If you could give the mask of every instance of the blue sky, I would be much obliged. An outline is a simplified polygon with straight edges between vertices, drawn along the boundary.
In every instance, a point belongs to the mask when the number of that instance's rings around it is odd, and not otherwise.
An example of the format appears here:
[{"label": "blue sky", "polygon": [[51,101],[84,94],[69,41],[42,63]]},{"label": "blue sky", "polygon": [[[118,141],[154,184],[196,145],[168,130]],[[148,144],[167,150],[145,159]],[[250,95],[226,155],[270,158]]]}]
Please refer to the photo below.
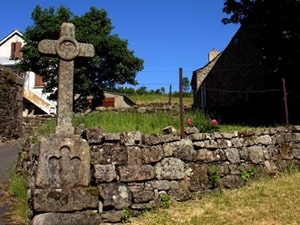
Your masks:
[{"label": "blue sky", "polygon": [[35,6],[39,5],[44,8],[52,6],[56,8],[63,5],[71,10],[74,14],[79,16],[89,11],[90,7],[94,5],[97,9],[103,8],[108,12],[108,16],[111,20],[114,28],[112,32],[118,34],[120,38],[128,40],[128,48],[134,51],[135,56],[144,59],[144,70],[138,73],[136,78],[140,85],[135,87],[146,86],[148,90],[155,90],[164,87],[167,92],[171,84],[173,92],[178,90],[179,76],[179,68],[183,68],[183,76],[188,77],[191,81],[192,72],[197,69],[205,65],[208,61],[208,52],[214,48],[223,51],[237,30],[239,26],[231,24],[227,25],[222,24],[221,19],[227,16],[222,11],[224,0],[122,0],[27,0],[16,0],[14,1],[5,1],[1,3],[0,24],[0,40],[13,30],[17,29],[24,32],[28,26],[32,26],[31,14]]}]

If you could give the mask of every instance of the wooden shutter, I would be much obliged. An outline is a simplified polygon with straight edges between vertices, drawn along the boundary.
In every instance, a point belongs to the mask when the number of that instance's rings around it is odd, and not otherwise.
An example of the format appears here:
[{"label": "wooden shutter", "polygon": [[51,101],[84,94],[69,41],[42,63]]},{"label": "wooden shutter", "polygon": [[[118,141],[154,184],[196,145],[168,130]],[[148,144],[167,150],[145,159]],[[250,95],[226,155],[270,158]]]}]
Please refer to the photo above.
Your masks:
[{"label": "wooden shutter", "polygon": [[12,43],[11,44],[11,59],[13,60],[20,59],[21,57],[21,51],[22,43],[20,42],[14,42]]},{"label": "wooden shutter", "polygon": [[15,45],[15,59],[20,59],[21,57],[21,51],[22,43],[20,42],[16,42]]},{"label": "wooden shutter", "polygon": [[11,44],[11,57],[10,58],[14,60],[15,59],[15,55],[16,43],[14,42],[12,43]]}]

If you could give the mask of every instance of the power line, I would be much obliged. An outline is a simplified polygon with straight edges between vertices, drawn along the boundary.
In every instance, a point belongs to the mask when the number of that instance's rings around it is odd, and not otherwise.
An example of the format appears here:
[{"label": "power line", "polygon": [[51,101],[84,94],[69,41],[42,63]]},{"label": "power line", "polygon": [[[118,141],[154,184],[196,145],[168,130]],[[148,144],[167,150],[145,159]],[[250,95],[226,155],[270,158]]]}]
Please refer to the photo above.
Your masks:
[{"label": "power line", "polygon": [[262,93],[275,92],[279,92],[282,90],[278,89],[274,89],[258,90],[228,90],[213,88],[205,88],[205,89],[213,91],[217,91],[227,93],[242,93],[249,94],[254,93],[252,94],[259,93],[257,94]]}]

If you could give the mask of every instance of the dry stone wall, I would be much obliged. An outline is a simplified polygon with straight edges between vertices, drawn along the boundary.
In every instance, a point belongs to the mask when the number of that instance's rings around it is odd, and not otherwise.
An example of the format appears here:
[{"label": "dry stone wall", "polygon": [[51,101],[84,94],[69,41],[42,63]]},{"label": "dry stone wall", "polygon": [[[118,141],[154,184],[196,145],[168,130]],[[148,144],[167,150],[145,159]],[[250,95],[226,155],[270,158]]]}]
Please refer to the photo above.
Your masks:
[{"label": "dry stone wall", "polygon": [[16,139],[23,136],[22,124],[23,120],[22,116],[23,104],[23,98],[22,94],[23,86],[23,79],[17,75],[11,70],[7,68],[0,67],[0,135],[4,141],[12,139]]},{"label": "dry stone wall", "polygon": [[[77,128],[76,132],[82,136],[89,144],[91,159],[91,182],[88,188],[81,189],[74,197],[71,190],[52,189],[48,192],[43,190],[40,195],[35,191],[36,185],[36,169],[39,162],[39,143],[27,142],[22,153],[21,166],[26,169],[30,177],[28,186],[32,193],[30,201],[32,205],[32,217],[43,220],[56,220],[67,221],[62,218],[69,218],[70,223],[66,222],[63,224],[76,224],[73,220],[84,221],[85,217],[88,224],[111,223],[121,221],[124,215],[125,209],[132,215],[139,215],[144,209],[151,209],[160,205],[162,196],[168,196],[172,199],[182,201],[194,198],[210,192],[216,189],[242,187],[248,178],[256,174],[266,174],[275,175],[279,172],[291,167],[300,165],[300,126],[296,126],[289,129],[283,127],[227,133],[199,133],[196,128],[186,128],[186,138],[181,140],[179,135],[167,135],[147,134],[143,135],[137,131],[121,133],[105,134],[101,128],[91,129]],[[65,202],[74,202],[74,207],[65,206]]]}]

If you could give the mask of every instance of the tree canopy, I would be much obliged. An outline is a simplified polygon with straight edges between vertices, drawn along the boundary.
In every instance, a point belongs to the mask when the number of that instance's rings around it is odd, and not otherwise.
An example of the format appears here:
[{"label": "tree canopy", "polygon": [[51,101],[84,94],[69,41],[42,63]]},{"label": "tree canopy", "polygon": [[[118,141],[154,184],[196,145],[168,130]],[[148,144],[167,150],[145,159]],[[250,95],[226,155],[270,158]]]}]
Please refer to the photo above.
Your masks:
[{"label": "tree canopy", "polygon": [[143,70],[143,59],[139,58],[134,55],[134,51],[128,49],[128,40],[123,40],[116,34],[112,34],[113,27],[110,20],[107,16],[107,12],[103,9],[98,10],[94,7],[90,7],[90,11],[80,16],[76,16],[68,9],[61,5],[57,10],[52,7],[43,9],[39,6],[36,6],[31,15],[34,25],[27,28],[24,34],[26,44],[22,49],[22,60],[19,67],[24,71],[30,70],[41,74],[46,84],[45,91],[49,92],[53,92],[57,86],[58,58],[45,56],[39,53],[37,49],[39,41],[46,39],[58,40],[59,36],[60,25],[64,22],[72,22],[75,26],[75,37],[78,42],[94,44],[95,50],[95,57],[91,58],[81,58],[79,57],[75,59],[74,78],[74,92],[83,96],[92,95],[96,98],[103,90],[111,88],[118,84],[126,84],[137,85],[136,76],[137,72]]}]

